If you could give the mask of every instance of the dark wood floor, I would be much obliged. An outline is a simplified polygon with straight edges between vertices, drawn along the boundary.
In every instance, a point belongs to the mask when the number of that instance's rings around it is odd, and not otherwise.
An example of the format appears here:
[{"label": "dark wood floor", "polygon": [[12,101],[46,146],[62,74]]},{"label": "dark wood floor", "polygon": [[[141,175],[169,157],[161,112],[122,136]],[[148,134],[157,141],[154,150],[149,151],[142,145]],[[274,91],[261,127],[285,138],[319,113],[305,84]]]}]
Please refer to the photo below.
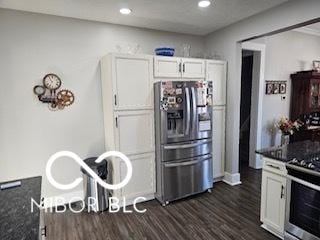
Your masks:
[{"label": "dark wood floor", "polygon": [[69,212],[63,214],[59,213],[46,213],[45,218],[47,226],[49,240],[82,240],[130,239],[157,239],[161,240],[168,239],[189,239],[196,240],[198,239],[235,240],[241,239],[246,240],[275,240],[276,238],[261,228],[259,219],[260,203],[260,192],[261,172],[256,170],[242,169],[242,185],[234,187],[229,186],[223,183],[216,183],[212,192],[201,194],[195,197],[169,204],[167,207],[163,207],[156,201],[151,201],[144,203],[139,206],[146,208],[147,212],[143,214],[134,213],[130,214],[118,213],[113,213],[91,214],[86,213],[76,214]]}]

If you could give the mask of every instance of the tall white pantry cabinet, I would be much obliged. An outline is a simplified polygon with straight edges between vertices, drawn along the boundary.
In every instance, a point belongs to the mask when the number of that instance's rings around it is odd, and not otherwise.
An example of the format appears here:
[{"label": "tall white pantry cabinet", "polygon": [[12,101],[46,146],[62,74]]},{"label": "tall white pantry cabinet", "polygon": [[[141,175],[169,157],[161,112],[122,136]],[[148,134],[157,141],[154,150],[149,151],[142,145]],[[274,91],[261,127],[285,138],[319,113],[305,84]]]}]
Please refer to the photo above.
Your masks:
[{"label": "tall white pantry cabinet", "polygon": [[[113,191],[112,195],[120,199],[126,197],[126,202],[120,202],[120,205],[133,203],[135,197],[144,197],[148,200],[154,198],[155,188],[155,152],[154,119],[154,97],[153,90],[154,78],[158,79],[179,78],[189,80],[202,78],[213,82],[214,99],[213,116],[213,163],[214,177],[218,178],[222,177],[224,173],[225,121],[225,106],[226,62],[220,61],[199,59],[177,58],[173,58],[145,55],[130,55],[114,53],[103,57],[101,61],[101,70],[103,105],[105,137],[105,145],[107,151],[114,150],[122,152],[128,156],[132,163],[133,167],[133,173],[132,178],[128,185],[121,189]],[[118,183],[123,180],[126,174],[126,167],[123,161],[113,158],[110,171],[113,183]]]},{"label": "tall white pantry cabinet", "polygon": [[225,127],[226,105],[226,91],[227,69],[227,64],[225,61],[215,60],[206,60],[206,81],[212,81],[213,87],[213,117],[212,115],[213,122],[213,137],[212,141],[213,153],[213,172],[214,180],[217,181],[221,180],[223,178],[225,169]]},{"label": "tall white pantry cabinet", "polygon": [[[153,57],[145,55],[137,55],[109,54],[101,60],[101,72],[103,103],[105,138],[106,151],[114,150],[119,151],[128,156],[131,161],[133,169],[132,177],[130,181],[124,188],[113,191],[112,195],[121,200],[124,196],[127,202],[120,202],[120,205],[131,204],[136,197],[144,197],[148,199],[153,199],[155,190],[155,152],[154,129],[153,92]],[[123,180],[126,175],[126,167],[124,162],[117,159],[113,159],[110,165],[111,169],[112,183],[118,183]]]}]

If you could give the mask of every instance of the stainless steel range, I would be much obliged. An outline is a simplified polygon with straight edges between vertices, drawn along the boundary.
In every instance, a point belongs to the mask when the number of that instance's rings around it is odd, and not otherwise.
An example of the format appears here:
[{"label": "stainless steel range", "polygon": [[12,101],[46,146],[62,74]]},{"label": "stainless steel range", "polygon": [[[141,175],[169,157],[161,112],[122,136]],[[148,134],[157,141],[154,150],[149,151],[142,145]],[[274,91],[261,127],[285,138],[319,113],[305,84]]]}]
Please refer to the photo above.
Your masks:
[{"label": "stainless steel range", "polygon": [[320,153],[311,155],[302,159],[294,159],[287,164],[288,173],[287,190],[287,207],[286,212],[285,235],[285,239],[290,240],[320,240]]},{"label": "stainless steel range", "polygon": [[212,114],[211,106],[212,100],[212,87],[211,83],[196,81],[164,81],[155,83],[154,87],[155,95],[155,116],[156,138],[156,167],[157,181],[156,198],[164,205],[174,200],[205,191],[211,188],[213,184],[212,161],[212,122],[211,118]]}]

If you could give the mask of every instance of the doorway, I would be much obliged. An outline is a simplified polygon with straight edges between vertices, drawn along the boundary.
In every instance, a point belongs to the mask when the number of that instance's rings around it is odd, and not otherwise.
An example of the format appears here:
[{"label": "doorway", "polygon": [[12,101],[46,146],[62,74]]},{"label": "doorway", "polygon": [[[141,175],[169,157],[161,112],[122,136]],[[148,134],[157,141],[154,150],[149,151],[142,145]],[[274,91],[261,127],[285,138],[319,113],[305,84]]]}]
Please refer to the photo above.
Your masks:
[{"label": "doorway", "polygon": [[263,44],[251,42],[244,42],[242,45],[242,56],[241,79],[241,91],[240,112],[239,145],[239,167],[240,171],[245,167],[249,167],[257,169],[262,168],[262,161],[260,156],[255,154],[256,150],[261,148],[262,116],[262,103],[264,91],[264,80],[265,58],[265,45]]},{"label": "doorway", "polygon": [[242,58],[241,81],[241,90],[240,113],[240,122],[239,145],[239,154],[240,172],[244,168],[249,166],[250,139],[250,124],[251,104],[252,86],[253,64],[253,56],[254,52],[249,50],[242,50]]}]

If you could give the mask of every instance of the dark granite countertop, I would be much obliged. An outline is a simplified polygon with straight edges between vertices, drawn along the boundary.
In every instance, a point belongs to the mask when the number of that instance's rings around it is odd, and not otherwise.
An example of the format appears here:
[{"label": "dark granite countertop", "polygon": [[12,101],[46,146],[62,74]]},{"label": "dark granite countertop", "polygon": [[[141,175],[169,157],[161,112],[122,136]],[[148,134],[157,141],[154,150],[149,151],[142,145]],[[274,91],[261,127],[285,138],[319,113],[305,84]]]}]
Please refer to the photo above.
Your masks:
[{"label": "dark granite countertop", "polygon": [[320,142],[304,141],[300,142],[291,143],[287,145],[269,148],[258,150],[255,152],[257,153],[269,158],[285,162],[289,162],[290,161],[294,158],[298,158],[303,159],[310,155],[319,154],[320,156]]},{"label": "dark granite countertop", "polygon": [[32,214],[31,209],[31,197],[38,203],[40,203],[41,197],[41,177],[35,177],[33,178],[21,179],[21,186],[9,189],[4,190],[0,190],[0,240],[35,240],[39,238],[40,211],[36,205],[34,205],[33,212]]}]

